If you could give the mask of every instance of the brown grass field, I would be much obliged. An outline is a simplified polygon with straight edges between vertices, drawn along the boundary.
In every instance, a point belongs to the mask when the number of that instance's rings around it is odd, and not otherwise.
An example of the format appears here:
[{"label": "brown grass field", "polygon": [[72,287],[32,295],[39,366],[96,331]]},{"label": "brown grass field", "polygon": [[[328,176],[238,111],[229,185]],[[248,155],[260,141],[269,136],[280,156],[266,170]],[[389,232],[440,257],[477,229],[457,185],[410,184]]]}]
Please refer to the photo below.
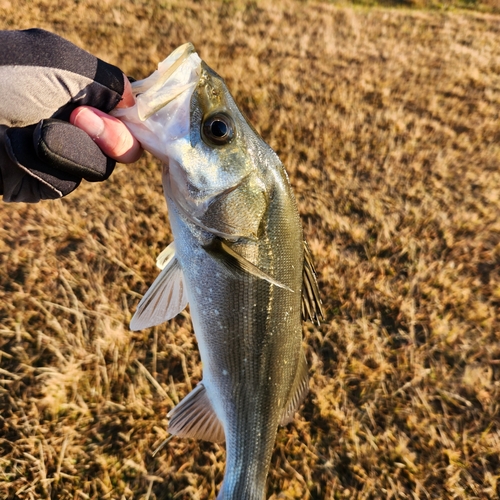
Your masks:
[{"label": "brown grass field", "polygon": [[[296,193],[306,235],[315,258],[327,318],[320,326],[304,323],[304,336],[311,377],[309,395],[293,423],[279,430],[268,481],[268,499],[495,499],[500,495],[500,16],[494,13],[497,0],[481,2],[489,12],[371,8],[286,0],[248,2],[112,0],[0,0],[0,29],[42,27],[62,35],[137,78],[146,77],[171,50],[190,39],[208,64],[225,77],[241,108],[283,160]],[[214,499],[223,478],[225,447],[174,437],[154,458],[151,453],[166,437],[166,413],[201,379],[201,367],[188,311],[163,326],[133,334],[127,327],[140,298],[156,276],[155,257],[172,240],[157,161],[148,154],[132,166],[119,165],[108,183],[86,184],[64,200],[30,206],[0,204],[0,499],[122,500]]]}]

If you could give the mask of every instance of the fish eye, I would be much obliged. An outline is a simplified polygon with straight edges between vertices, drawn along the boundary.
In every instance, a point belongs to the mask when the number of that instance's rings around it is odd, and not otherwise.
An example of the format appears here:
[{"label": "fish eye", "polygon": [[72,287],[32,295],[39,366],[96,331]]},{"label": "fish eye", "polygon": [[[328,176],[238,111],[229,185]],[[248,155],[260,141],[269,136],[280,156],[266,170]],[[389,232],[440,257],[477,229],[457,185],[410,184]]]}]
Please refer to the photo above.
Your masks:
[{"label": "fish eye", "polygon": [[202,135],[205,142],[214,145],[222,145],[230,143],[234,136],[234,123],[231,117],[224,113],[217,113],[210,116],[204,120],[202,127]]}]

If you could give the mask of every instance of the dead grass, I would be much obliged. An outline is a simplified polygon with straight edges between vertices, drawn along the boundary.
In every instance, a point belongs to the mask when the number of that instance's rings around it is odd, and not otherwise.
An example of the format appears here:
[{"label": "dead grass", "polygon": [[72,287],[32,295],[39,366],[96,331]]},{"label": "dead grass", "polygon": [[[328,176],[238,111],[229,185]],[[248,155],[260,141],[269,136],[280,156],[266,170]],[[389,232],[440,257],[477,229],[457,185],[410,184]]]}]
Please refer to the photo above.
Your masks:
[{"label": "dead grass", "polygon": [[500,13],[500,3],[496,0],[330,0],[330,2],[336,5],[345,6],[351,4],[358,6],[370,7],[377,6],[402,8],[406,9],[411,8],[437,10],[443,11],[456,10],[472,10],[490,13]]},{"label": "dead grass", "polygon": [[[490,499],[500,496],[500,279],[500,55],[500,18],[495,15],[355,9],[319,3],[272,2],[229,2],[21,0],[0,2],[0,28],[47,27],[139,77],[145,76],[176,46],[190,39],[207,62],[225,76],[239,103],[285,163],[297,195],[306,233],[316,260],[328,320],[318,328],[306,323],[304,329],[311,374],[311,391],[296,421],[279,432],[268,483],[268,497],[298,499],[379,498]],[[214,499],[223,477],[224,447],[174,437],[154,459],[150,453],[166,438],[166,412],[201,378],[201,368],[188,313],[152,330],[132,334],[126,327],[140,298],[156,274],[154,258],[171,240],[157,162],[147,155],[134,166],[120,166],[105,185],[86,185],[65,200],[30,206],[0,205],[0,497],[11,499]]]}]

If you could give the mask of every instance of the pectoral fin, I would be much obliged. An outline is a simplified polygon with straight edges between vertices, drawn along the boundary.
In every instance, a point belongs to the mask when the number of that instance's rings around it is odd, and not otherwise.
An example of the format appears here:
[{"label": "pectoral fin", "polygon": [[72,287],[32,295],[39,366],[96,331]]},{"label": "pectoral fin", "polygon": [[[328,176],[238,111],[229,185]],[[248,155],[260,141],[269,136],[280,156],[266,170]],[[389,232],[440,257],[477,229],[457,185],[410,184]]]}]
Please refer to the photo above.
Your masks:
[{"label": "pectoral fin", "polygon": [[161,270],[163,270],[175,256],[175,242],[173,242],[167,246],[158,256],[156,260],[156,266]]},{"label": "pectoral fin", "polygon": [[228,271],[234,275],[237,275],[242,272],[248,273],[256,277],[264,280],[274,285],[292,292],[292,289],[276,280],[233,250],[227,243],[220,239],[214,239],[211,244],[204,247],[208,254],[221,263]]},{"label": "pectoral fin", "polygon": [[140,302],[130,324],[130,328],[134,331],[143,329],[158,325],[174,317],[178,314],[186,307],[188,302],[186,290],[184,283],[182,269],[178,261],[175,257],[175,247],[172,243],[169,247],[161,253],[157,261],[158,267],[163,266],[162,271],[148,290]]},{"label": "pectoral fin", "polygon": [[300,354],[299,363],[294,382],[290,391],[289,397],[284,409],[279,426],[283,426],[289,423],[293,420],[295,412],[296,412],[307,394],[309,387],[309,380],[307,362],[303,350]]},{"label": "pectoral fin", "polygon": [[167,416],[169,419],[168,432],[181,437],[187,437],[219,443],[224,442],[225,438],[223,426],[215,413],[206,393],[206,389],[201,381],[191,393],[169,412]]},{"label": "pectoral fin", "polygon": [[324,319],[324,315],[322,307],[322,303],[320,298],[318,285],[312,257],[306,241],[304,241],[304,253],[303,276],[302,299],[302,316],[303,320],[308,320],[319,323],[320,319]]}]

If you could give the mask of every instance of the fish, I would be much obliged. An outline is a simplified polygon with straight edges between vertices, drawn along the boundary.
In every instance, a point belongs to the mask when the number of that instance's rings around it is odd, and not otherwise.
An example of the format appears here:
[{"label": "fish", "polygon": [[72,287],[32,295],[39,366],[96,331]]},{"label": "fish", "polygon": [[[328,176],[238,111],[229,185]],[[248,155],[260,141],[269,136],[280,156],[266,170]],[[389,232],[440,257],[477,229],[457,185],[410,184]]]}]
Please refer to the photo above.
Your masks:
[{"label": "fish", "polygon": [[323,314],[317,279],[310,252],[305,242],[297,204],[285,168],[274,151],[261,137],[239,109],[224,80],[199,57],[190,43],[175,50],[149,79],[132,83],[137,100],[136,107],[116,111],[143,146],[163,161],[162,182],[174,241],[158,257],[157,264],[161,272],[140,302],[130,324],[131,330],[139,330],[160,324],[174,317],[188,305],[203,367],[202,380],[169,414],[168,432],[173,435],[226,444],[226,468],[217,500],[261,500],[265,499],[266,482],[278,427],[290,423],[308,391],[308,369],[302,341],[302,318],[320,321]]}]

